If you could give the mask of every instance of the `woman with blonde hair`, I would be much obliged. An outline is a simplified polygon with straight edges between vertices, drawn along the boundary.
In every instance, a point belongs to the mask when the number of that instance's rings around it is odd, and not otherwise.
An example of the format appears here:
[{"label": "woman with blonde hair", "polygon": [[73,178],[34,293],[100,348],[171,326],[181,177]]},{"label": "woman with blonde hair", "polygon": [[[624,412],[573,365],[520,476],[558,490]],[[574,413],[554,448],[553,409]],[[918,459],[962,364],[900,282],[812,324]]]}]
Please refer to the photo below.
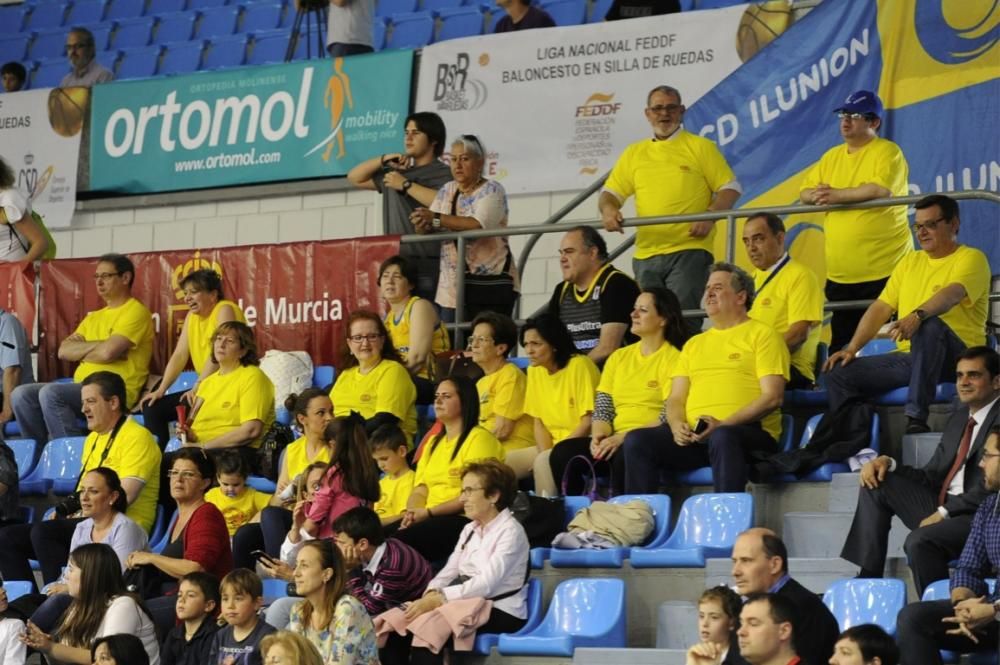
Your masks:
[{"label": "woman with blonde hair", "polygon": [[260,650],[265,663],[269,665],[324,665],[318,651],[314,645],[301,635],[285,630],[266,635],[261,641]]}]

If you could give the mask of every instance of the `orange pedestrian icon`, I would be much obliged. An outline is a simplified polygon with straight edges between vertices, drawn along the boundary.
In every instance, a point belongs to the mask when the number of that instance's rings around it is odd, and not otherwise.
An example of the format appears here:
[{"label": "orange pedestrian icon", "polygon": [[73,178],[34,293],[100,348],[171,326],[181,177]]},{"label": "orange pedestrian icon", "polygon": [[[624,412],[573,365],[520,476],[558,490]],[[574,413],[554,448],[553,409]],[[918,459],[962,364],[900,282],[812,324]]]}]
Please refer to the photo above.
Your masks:
[{"label": "orange pedestrian icon", "polygon": [[343,57],[337,57],[333,63],[334,73],[329,79],[324,96],[324,106],[330,109],[332,135],[322,156],[324,161],[329,161],[336,141],[338,150],[337,159],[343,158],[346,154],[343,132],[340,127],[344,109],[345,101],[349,109],[353,109],[353,101],[350,86],[350,78],[343,70]]}]

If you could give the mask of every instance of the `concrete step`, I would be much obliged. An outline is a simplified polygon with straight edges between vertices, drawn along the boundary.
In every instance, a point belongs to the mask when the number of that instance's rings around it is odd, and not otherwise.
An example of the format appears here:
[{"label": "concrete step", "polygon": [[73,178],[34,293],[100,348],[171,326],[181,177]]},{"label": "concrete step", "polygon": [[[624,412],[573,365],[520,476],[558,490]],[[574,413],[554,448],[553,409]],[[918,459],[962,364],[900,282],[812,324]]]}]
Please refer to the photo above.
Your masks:
[{"label": "concrete step", "polygon": [[659,606],[655,645],[657,649],[684,649],[700,641],[697,619],[698,612],[696,603],[691,601],[666,601]]},{"label": "concrete step", "polygon": [[906,435],[902,436],[902,464],[918,468],[922,467],[929,462],[942,438],[942,432],[930,432],[922,434]]},{"label": "concrete step", "polygon": [[829,488],[828,504],[827,508],[828,512],[848,513],[853,515],[856,509],[860,484],[858,473],[838,473],[833,475]]},{"label": "concrete step", "polygon": [[579,648],[575,650],[572,662],[575,665],[685,665],[686,659],[686,649],[614,649],[592,648]]},{"label": "concrete step", "polygon": [[[847,534],[853,519],[853,513],[841,512],[791,512],[784,515],[783,538],[790,557],[819,558],[839,558]],[[889,537],[888,557],[904,556],[903,543],[909,531],[899,519],[894,517]]]}]

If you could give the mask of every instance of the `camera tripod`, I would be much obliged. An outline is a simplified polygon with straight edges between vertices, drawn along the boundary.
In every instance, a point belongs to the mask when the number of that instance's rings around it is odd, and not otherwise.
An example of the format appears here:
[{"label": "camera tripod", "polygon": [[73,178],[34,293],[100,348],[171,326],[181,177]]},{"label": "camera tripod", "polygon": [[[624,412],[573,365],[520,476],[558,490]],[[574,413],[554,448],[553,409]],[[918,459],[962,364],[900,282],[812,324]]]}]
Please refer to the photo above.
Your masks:
[{"label": "camera tripod", "polygon": [[[293,24],[285,57],[285,62],[291,62],[294,58],[300,37],[306,39],[306,58],[312,59],[313,34],[315,35],[316,57],[323,58],[326,52],[325,37],[328,6],[323,0],[301,0],[297,4],[297,12]],[[305,23],[305,32],[301,31]]]}]

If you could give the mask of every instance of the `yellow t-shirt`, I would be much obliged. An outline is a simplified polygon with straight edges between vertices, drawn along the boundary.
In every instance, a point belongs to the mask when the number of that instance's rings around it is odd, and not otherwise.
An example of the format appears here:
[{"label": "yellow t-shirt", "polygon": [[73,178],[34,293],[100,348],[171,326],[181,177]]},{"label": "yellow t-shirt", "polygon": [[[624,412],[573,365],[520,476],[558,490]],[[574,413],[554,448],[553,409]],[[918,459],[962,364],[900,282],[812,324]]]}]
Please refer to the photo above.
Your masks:
[{"label": "yellow t-shirt", "polygon": [[749,314],[751,318],[769,325],[782,336],[795,323],[802,321],[818,322],[809,332],[806,339],[791,357],[791,364],[810,380],[815,381],[815,366],[823,319],[824,294],[814,273],[804,265],[792,259],[769,281],[763,291],[759,291],[770,273],[758,270],[753,275],[757,292]]},{"label": "yellow t-shirt", "polygon": [[[606,190],[614,192],[622,202],[633,194],[636,198],[636,210],[639,217],[658,216],[702,212],[707,210],[714,194],[727,184],[737,179],[716,145],[711,141],[681,129],[665,141],[644,140],[628,146],[616,163],[604,186]],[[644,259],[656,255],[694,249],[713,251],[715,228],[704,238],[689,237],[690,223],[639,227],[636,231],[635,258]]]},{"label": "yellow t-shirt", "polygon": [[374,510],[380,519],[390,517],[401,516],[406,509],[407,503],[413,489],[416,475],[412,469],[407,469],[399,478],[393,478],[386,474],[379,482],[380,490],[380,499],[374,506]]},{"label": "yellow t-shirt", "polygon": [[246,323],[244,314],[237,303],[227,300],[219,300],[208,315],[204,317],[188,313],[186,318],[187,324],[188,345],[192,366],[196,372],[201,372],[205,365],[212,358],[212,337],[218,325],[218,318],[220,309],[227,305],[231,307],[235,314],[235,321]]},{"label": "yellow t-shirt", "polygon": [[[959,304],[940,316],[941,320],[968,346],[985,345],[985,323],[988,312],[988,301],[991,273],[987,258],[980,250],[962,245],[953,253],[943,258],[933,259],[924,251],[912,252],[893,271],[883,291],[877,299],[892,307],[901,319],[919,307],[942,288],[953,283],[960,283],[965,287],[967,295]],[[911,343],[907,341],[897,342],[897,349],[908,352]]]},{"label": "yellow t-shirt", "polygon": [[[682,350],[673,377],[689,377],[690,385],[686,405],[686,414],[690,426],[694,426],[699,416],[709,415],[721,420],[731,415],[761,395],[759,379],[768,375],[779,375],[788,380],[790,359],[788,349],[780,335],[770,326],[751,319],[734,327],[722,330],[712,328],[691,338]],[[777,440],[781,429],[781,415],[778,409],[763,418],[762,427]]]},{"label": "yellow t-shirt", "polygon": [[672,372],[678,361],[680,351],[667,342],[653,353],[644,357],[641,353],[641,341],[614,351],[606,361],[597,390],[608,394],[612,397],[615,409],[614,432],[624,432],[655,423],[670,392]]},{"label": "yellow t-shirt", "polygon": [[311,464],[315,462],[324,462],[329,463],[330,459],[330,449],[325,446],[321,448],[314,459],[309,459],[307,455],[307,444],[306,439],[304,436],[297,439],[286,447],[284,457],[287,472],[287,476],[290,481],[303,472]]},{"label": "yellow t-shirt", "polygon": [[476,425],[470,432],[456,456],[452,460],[452,455],[458,438],[452,439],[443,436],[435,448],[432,441],[427,444],[417,466],[414,485],[426,485],[428,489],[427,507],[431,508],[459,497],[461,489],[461,469],[469,462],[492,458],[503,461],[505,457],[504,449],[498,440],[488,431]]},{"label": "yellow t-shirt", "polygon": [[[900,260],[913,250],[913,242],[907,225],[906,206],[860,210],[833,211],[826,213],[824,224],[827,278],[833,281],[848,284],[882,279],[889,275]],[[813,188],[822,182],[838,189],[855,187],[868,183],[876,184],[889,190],[894,197],[908,196],[908,165],[899,147],[886,139],[876,138],[856,152],[849,153],[846,143],[836,146],[827,151],[806,174],[800,186],[800,191]]]},{"label": "yellow t-shirt", "polygon": [[86,361],[80,362],[73,376],[75,382],[79,383],[92,373],[99,371],[111,371],[121,376],[126,384],[128,406],[133,406],[146,382],[152,350],[154,331],[151,312],[136,298],[131,298],[116,308],[107,307],[88,313],[73,333],[81,335],[88,341],[100,341],[108,339],[113,335],[120,335],[129,339],[132,345],[124,358],[108,363],[101,363]]},{"label": "yellow t-shirt", "polygon": [[377,412],[386,412],[400,418],[402,428],[411,440],[416,432],[416,411],[415,407],[416,389],[408,372],[403,365],[393,360],[384,359],[367,374],[362,375],[359,368],[355,366],[339,374],[330,394],[334,407],[334,412],[337,417],[347,417],[352,410],[358,412],[366,419],[372,418]]},{"label": "yellow t-shirt", "polygon": [[[274,401],[274,387],[267,375],[256,366],[246,365],[224,375],[216,372],[208,376],[199,385],[196,396],[204,400],[191,425],[198,442],[203,443],[229,432],[247,421],[262,420],[264,433],[269,429],[275,418]],[[257,447],[261,444],[259,439],[251,443],[251,447]]]},{"label": "yellow t-shirt", "polygon": [[578,354],[572,356],[566,367],[551,374],[543,367],[529,367],[525,403],[525,413],[540,420],[550,434],[554,445],[566,439],[577,426],[582,417],[593,411],[596,386],[600,379],[600,371],[589,357]]},{"label": "yellow t-shirt", "polygon": [[205,494],[205,500],[218,508],[225,518],[230,538],[242,526],[246,524],[259,512],[268,505],[272,495],[268,493],[259,492],[251,487],[245,487],[244,491],[237,497],[230,497],[222,493],[221,488],[215,487]]},{"label": "yellow t-shirt", "polygon": [[122,482],[130,477],[143,481],[144,485],[136,499],[128,507],[126,515],[148,531],[153,527],[160,484],[161,451],[150,431],[131,418],[127,418],[115,438],[102,464],[101,459],[109,443],[111,433],[101,434],[92,431],[85,440],[82,455],[84,474],[101,465],[115,470]]},{"label": "yellow t-shirt", "polygon": [[[391,310],[383,320],[394,346],[405,361],[408,357],[410,333],[410,318],[413,305],[422,298],[413,295],[407,303],[399,320],[395,321]],[[432,354],[447,350],[451,347],[446,328],[440,321],[435,329],[432,338],[432,345],[431,350]],[[417,375],[425,378],[429,377],[428,367],[424,367]]]},{"label": "yellow t-shirt", "polygon": [[497,415],[515,421],[513,430],[506,440],[502,441],[504,448],[508,451],[534,446],[533,418],[525,413],[524,404],[527,381],[525,373],[512,363],[506,362],[498,371],[480,378],[476,384],[480,400],[480,416],[479,425],[489,431],[493,431]]}]

